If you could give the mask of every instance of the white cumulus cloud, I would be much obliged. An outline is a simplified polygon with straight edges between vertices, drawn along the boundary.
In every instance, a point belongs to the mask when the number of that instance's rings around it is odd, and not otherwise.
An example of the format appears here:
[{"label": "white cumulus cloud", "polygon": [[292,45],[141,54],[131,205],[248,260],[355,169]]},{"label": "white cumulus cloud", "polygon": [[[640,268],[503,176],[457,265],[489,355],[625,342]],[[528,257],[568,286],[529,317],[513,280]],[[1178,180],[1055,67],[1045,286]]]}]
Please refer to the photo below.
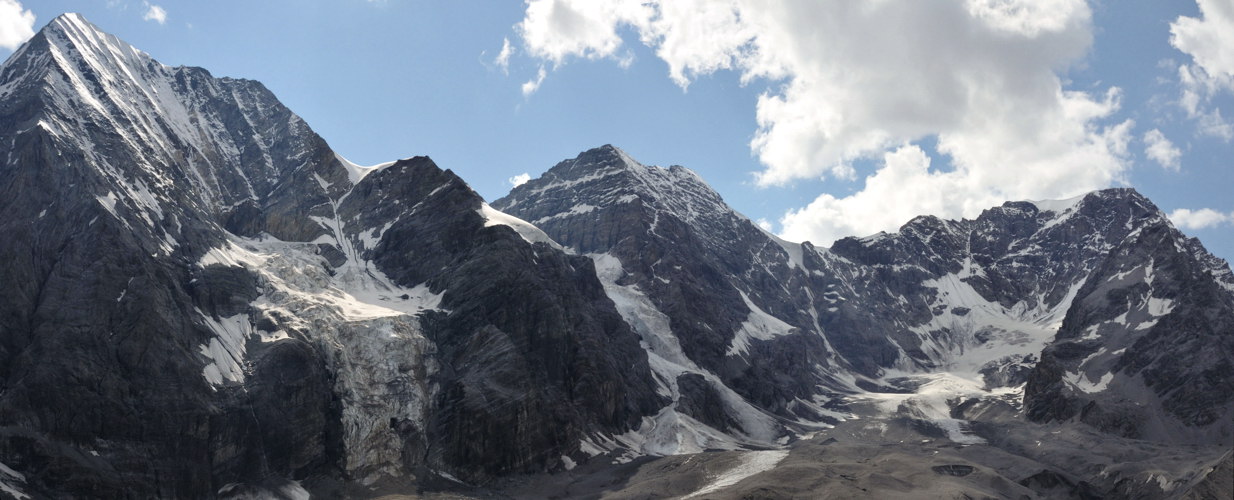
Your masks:
[{"label": "white cumulus cloud", "polygon": [[883,155],[882,166],[877,172],[866,178],[864,188],[851,196],[838,198],[829,194],[822,194],[805,207],[788,212],[781,220],[784,238],[795,240],[811,240],[828,245],[838,237],[846,235],[864,235],[881,230],[892,230],[919,214],[944,212],[951,203],[969,204],[975,209],[986,207],[999,200],[992,196],[963,200],[952,199],[954,193],[963,191],[963,175],[930,172],[931,160],[919,146],[905,145]]},{"label": "white cumulus cloud", "polygon": [[1169,213],[1168,218],[1177,226],[1184,229],[1202,229],[1234,223],[1234,212],[1228,213],[1224,213],[1208,208],[1196,209],[1198,210],[1182,209],[1177,209]]},{"label": "white cumulus cloud", "polygon": [[143,20],[154,21],[160,24],[165,24],[167,17],[167,13],[163,7],[145,2],[147,9],[143,16]]},{"label": "white cumulus cloud", "polygon": [[1234,4],[1228,0],[1197,0],[1201,13],[1201,18],[1181,16],[1170,24],[1171,43],[1179,50],[1192,56],[1197,64],[1211,77],[1221,78],[1223,84],[1229,87],[1234,81]]},{"label": "white cumulus cloud", "polygon": [[1176,171],[1180,170],[1179,160],[1181,156],[1181,151],[1158,129],[1153,129],[1144,134],[1143,140],[1145,144],[1145,154],[1150,158],[1168,170]]},{"label": "white cumulus cloud", "polygon": [[31,11],[25,9],[21,3],[15,0],[0,0],[0,46],[12,51],[34,35],[33,27],[36,17]]},{"label": "white cumulus cloud", "polygon": [[530,55],[560,64],[573,57],[597,58],[611,56],[623,44],[616,28],[623,24],[644,22],[650,15],[651,9],[638,0],[528,0],[525,19],[516,27]]},{"label": "white cumulus cloud", "polygon": [[529,173],[522,173],[509,178],[507,182],[511,184],[512,187],[516,187],[521,185],[529,181],[531,177]]},{"label": "white cumulus cloud", "polygon": [[[866,2],[832,0],[529,0],[524,19],[518,27],[528,54],[559,66],[573,57],[620,59],[623,30],[628,30],[668,65],[668,76],[685,89],[695,77],[727,68],[739,72],[744,83],[766,82],[769,88],[758,98],[752,149],[764,167],[755,177],[763,186],[821,177],[864,180],[864,190],[841,198],[826,194],[784,217],[784,236],[827,244],[839,236],[893,229],[914,215],[971,216],[990,204],[1009,199],[1065,198],[1122,181],[1127,168],[1131,121],[1111,123],[1122,93],[1115,87],[1091,92],[1067,89],[1059,74],[1087,54],[1092,42],[1091,11],[1083,0],[909,0]],[[940,159],[933,162],[916,143],[935,138]],[[861,159],[879,162],[874,172],[857,172]]]},{"label": "white cumulus cloud", "polygon": [[1227,0],[1197,0],[1201,13],[1201,18],[1181,16],[1170,24],[1171,45],[1192,58],[1193,63],[1180,65],[1178,70],[1182,93],[1180,104],[1190,117],[1196,120],[1201,134],[1216,137],[1228,142],[1234,138],[1234,127],[1222,115],[1221,110],[1212,103],[1213,96],[1221,92],[1234,92],[1234,2]]}]

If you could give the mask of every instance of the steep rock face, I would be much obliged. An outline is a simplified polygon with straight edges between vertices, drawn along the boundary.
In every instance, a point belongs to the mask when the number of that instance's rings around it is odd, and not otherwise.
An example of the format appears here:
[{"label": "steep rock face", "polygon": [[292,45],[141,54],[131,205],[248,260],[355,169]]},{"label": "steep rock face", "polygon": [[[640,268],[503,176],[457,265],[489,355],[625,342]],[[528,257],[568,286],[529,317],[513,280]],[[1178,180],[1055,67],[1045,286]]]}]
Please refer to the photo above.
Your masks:
[{"label": "steep rock face", "polygon": [[[1107,190],[1068,200],[1045,202],[1011,202],[985,211],[975,220],[945,221],[931,217],[919,217],[904,225],[898,233],[837,240],[830,253],[865,267],[854,272],[874,274],[871,280],[846,280],[857,284],[850,293],[859,297],[856,308],[841,308],[830,331],[837,348],[847,353],[864,345],[890,341],[904,353],[894,361],[916,369],[962,368],[990,373],[990,384],[1023,364],[1024,357],[1037,354],[1058,327],[1079,287],[1112,246],[1122,242],[1155,209],[1131,190]],[[995,349],[1000,342],[1021,348]],[[861,359],[860,352],[849,356]],[[883,296],[892,291],[891,300]]]},{"label": "steep rock face", "polygon": [[[707,435],[747,435],[755,440],[772,441],[786,434],[775,421],[778,415],[819,422],[820,386],[826,383],[828,370],[836,366],[825,339],[819,335],[800,264],[803,247],[778,240],[732,210],[696,174],[682,167],[660,168],[641,165],[616,148],[605,145],[558,164],[541,177],[516,188],[506,197],[495,201],[493,206],[533,223],[563,245],[594,259],[607,289],[623,315],[642,338],[663,392],[674,400],[649,427],[680,429],[687,442],[642,444],[645,451],[661,446],[681,450],[734,446],[735,442],[711,438]],[[692,427],[699,421],[710,429]]]},{"label": "steep rock face", "polygon": [[0,68],[0,136],[8,146],[0,189],[0,224],[14,237],[0,243],[0,253],[13,259],[0,273],[7,286],[0,294],[0,463],[22,473],[24,491],[43,495],[84,494],[103,497],[212,497],[217,492],[300,487],[286,481],[326,475],[367,483],[441,469],[477,481],[496,474],[559,468],[589,432],[622,433],[661,405],[637,340],[608,301],[588,259],[564,255],[542,232],[488,207],[459,179],[423,157],[375,167],[359,167],[341,158],[257,82],[213,78],[201,68],[169,68],[70,13],[53,21]]},{"label": "steep rock face", "polygon": [[[67,14],[52,21],[43,31],[12,55],[0,72],[0,95],[12,134],[46,135],[71,147],[61,166],[90,169],[84,175],[93,177],[102,172],[100,186],[82,186],[96,196],[120,201],[119,211],[136,213],[151,226],[192,216],[181,212],[203,211],[245,236],[264,231],[281,238],[309,240],[321,233],[319,228],[294,221],[326,199],[322,193],[310,196],[315,174],[331,181],[348,174],[323,140],[258,82],[214,77],[201,68],[166,67],[112,35],[105,34],[76,14]],[[170,238],[181,238],[173,223]],[[164,237],[156,229],[151,236]]]},{"label": "steep rock face", "polygon": [[[329,423],[332,403],[319,355],[304,350],[268,352],[255,363],[257,393],[268,376],[279,378],[278,364],[295,361],[306,367],[298,383],[277,388],[286,399],[254,401],[244,387],[214,387],[202,375],[202,347],[215,335],[210,322],[235,308],[223,294],[201,290],[188,263],[224,239],[217,223],[238,200],[270,200],[272,189],[261,195],[236,182],[242,165],[268,172],[267,184],[317,155],[325,145],[259,85],[251,82],[209,80],[205,71],[165,67],[71,14],[56,19],[11,57],[0,71],[0,133],[8,147],[1,186],[3,227],[12,237],[1,243],[0,253],[14,259],[0,271],[4,312],[0,314],[0,369],[5,389],[0,397],[0,419],[7,428],[4,463],[27,470],[27,485],[35,491],[75,491],[100,496],[206,496],[228,482],[309,469],[326,462],[337,423]],[[287,431],[299,434],[292,444],[256,439],[264,417],[286,416]],[[223,137],[223,114],[247,123],[251,130],[236,130]],[[280,130],[285,140],[262,141],[251,129]],[[244,297],[243,279],[230,288]],[[303,405],[295,410],[285,406],[289,400]]]},{"label": "steep rock face", "polygon": [[[338,208],[343,220],[355,219],[363,230],[352,239],[363,240],[367,219],[386,221],[377,244],[358,253],[372,257],[375,266],[401,285],[423,284],[441,297],[437,310],[425,316],[425,334],[435,343],[440,370],[432,379],[439,388],[424,434],[403,438],[425,440],[427,464],[463,472],[468,478],[483,479],[495,474],[543,470],[561,465],[563,456],[576,454],[586,432],[625,432],[662,404],[652,382],[646,359],[634,336],[606,298],[589,259],[565,254],[532,226],[492,210],[452,172],[439,170],[427,157],[398,162],[366,177]],[[382,213],[394,205],[407,207],[396,213]]]},{"label": "steep rock face", "polygon": [[1231,426],[1234,412],[1234,296],[1215,279],[1209,261],[1197,259],[1186,238],[1160,217],[1137,228],[1136,234],[1111,251],[1108,257],[1083,286],[1054,342],[1045,350],[1026,387],[1025,400],[1028,417],[1040,421],[1077,419],[1100,429],[1129,437],[1175,442],[1234,442]]}]

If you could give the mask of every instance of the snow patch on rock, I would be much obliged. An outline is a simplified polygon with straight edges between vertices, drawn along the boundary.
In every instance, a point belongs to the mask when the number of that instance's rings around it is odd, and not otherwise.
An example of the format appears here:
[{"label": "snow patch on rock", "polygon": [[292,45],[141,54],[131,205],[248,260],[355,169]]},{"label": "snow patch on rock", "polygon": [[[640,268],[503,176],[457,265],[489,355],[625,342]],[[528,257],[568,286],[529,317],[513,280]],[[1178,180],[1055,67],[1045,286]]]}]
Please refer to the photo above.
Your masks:
[{"label": "snow patch on rock", "polygon": [[247,340],[252,334],[252,326],[247,314],[240,314],[225,318],[215,318],[203,313],[204,324],[216,335],[207,343],[200,346],[200,352],[212,360],[203,370],[203,376],[214,386],[223,386],[224,380],[232,382],[243,382],[244,378],[243,366]]},{"label": "snow patch on rock", "polygon": [[1064,380],[1078,390],[1087,393],[1095,393],[1105,391],[1112,380],[1114,376],[1114,372],[1107,372],[1095,381],[1090,380],[1089,376],[1082,372],[1075,373],[1070,372],[1064,375]]},{"label": "snow patch on rock", "polygon": [[764,311],[752,302],[744,292],[738,291],[750,312],[746,320],[736,331],[728,349],[725,355],[732,356],[747,355],[751,339],[764,340],[770,340],[778,336],[787,335],[793,332],[796,328]]},{"label": "snow patch on rock", "polygon": [[530,243],[545,243],[559,250],[565,249],[541,230],[533,225],[516,217],[501,212],[493,208],[486,203],[482,203],[478,212],[485,220],[485,227],[500,225],[511,227],[526,241]]},{"label": "snow patch on rock", "polygon": [[[659,393],[674,400],[654,416],[645,417],[636,429],[617,436],[591,436],[581,444],[581,449],[590,455],[612,452],[617,455],[616,462],[627,462],[641,455],[667,455],[701,452],[710,449],[732,450],[753,447],[775,447],[781,431],[774,418],[750,404],[720,381],[717,376],[699,367],[685,355],[675,334],[671,331],[669,320],[636,285],[621,285],[617,283],[626,273],[619,259],[611,254],[591,254],[598,277],[621,317],[644,339],[640,344],[647,353],[649,364],[659,385]],[[699,374],[718,393],[730,415],[739,422],[742,431],[732,434],[724,433],[676,410],[676,402],[680,396],[677,381],[678,377],[688,373]]]},{"label": "snow patch on rock", "polygon": [[335,153],[336,158],[346,170],[348,174],[348,179],[353,186],[359,183],[365,177],[370,174],[381,170],[394,164],[396,162],[392,161],[370,166],[362,166],[354,163],[348,160],[339,154]]}]

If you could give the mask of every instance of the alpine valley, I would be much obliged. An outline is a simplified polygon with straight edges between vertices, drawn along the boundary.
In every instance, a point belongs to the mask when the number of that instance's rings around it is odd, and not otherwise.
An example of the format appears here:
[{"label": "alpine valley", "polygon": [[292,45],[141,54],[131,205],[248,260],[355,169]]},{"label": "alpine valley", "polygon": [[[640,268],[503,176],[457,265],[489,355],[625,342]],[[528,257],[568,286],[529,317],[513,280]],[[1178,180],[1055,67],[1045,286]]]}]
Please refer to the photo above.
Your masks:
[{"label": "alpine valley", "polygon": [[166,66],[72,13],[52,21],[0,66],[0,469],[0,498],[36,498],[874,498],[1234,498],[1234,273],[1133,189],[1109,189],[1067,200],[1006,202],[972,220],[912,219],[896,233],[841,239],[828,248],[782,241],[733,210],[689,168],[645,166],[613,146],[591,148],[488,204],[461,179],[422,156],[366,168],[345,160],[257,81],[215,77],[202,68]]}]

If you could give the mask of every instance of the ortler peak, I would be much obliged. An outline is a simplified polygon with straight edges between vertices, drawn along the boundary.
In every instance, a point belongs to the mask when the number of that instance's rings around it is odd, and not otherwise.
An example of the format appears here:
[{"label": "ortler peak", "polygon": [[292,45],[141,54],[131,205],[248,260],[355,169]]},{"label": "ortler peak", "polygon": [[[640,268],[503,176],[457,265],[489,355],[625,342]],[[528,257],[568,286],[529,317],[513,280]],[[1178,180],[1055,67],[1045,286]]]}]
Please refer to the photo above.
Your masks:
[{"label": "ortler peak", "polygon": [[166,66],[72,13],[51,22],[0,66],[0,327],[0,498],[334,498],[434,494],[457,497],[759,497],[1229,498],[1234,430],[1234,276],[1227,264],[1178,231],[1155,205],[1132,189],[1099,190],[1069,200],[1008,202],[967,220],[915,217],[895,232],[841,239],[829,247],[784,241],[735,211],[694,170],[643,165],[613,145],[582,152],[488,204],[463,179],[423,155],[368,167],[347,162],[259,82],[215,77],[201,68]]}]

